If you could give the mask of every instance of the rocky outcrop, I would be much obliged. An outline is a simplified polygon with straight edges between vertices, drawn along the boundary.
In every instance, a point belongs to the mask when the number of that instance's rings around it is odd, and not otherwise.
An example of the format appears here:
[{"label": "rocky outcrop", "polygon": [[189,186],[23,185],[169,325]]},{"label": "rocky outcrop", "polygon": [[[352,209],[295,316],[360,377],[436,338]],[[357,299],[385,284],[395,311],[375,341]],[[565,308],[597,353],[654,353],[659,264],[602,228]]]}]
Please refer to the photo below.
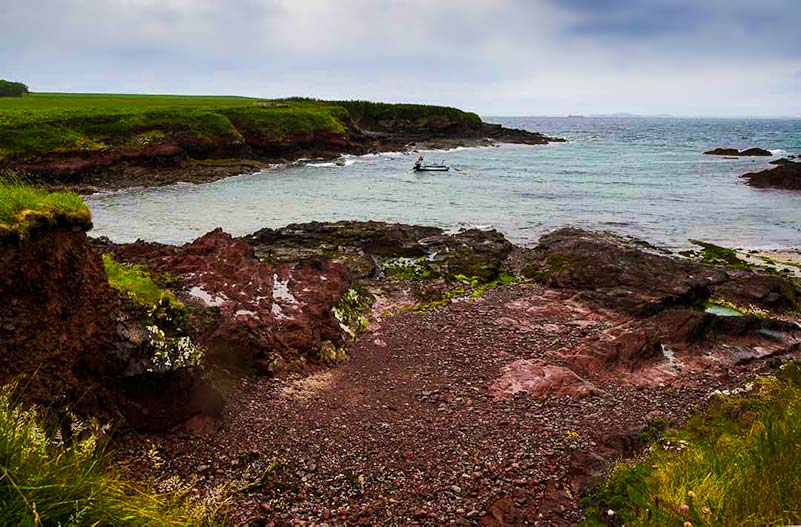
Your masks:
[{"label": "rocky outcrop", "polygon": [[[115,419],[120,413],[136,428],[151,430],[166,430],[195,415],[218,415],[223,401],[198,368],[184,368],[155,373],[151,371],[152,351],[146,346],[143,324],[124,310],[117,293],[109,285],[100,256],[90,245],[81,227],[58,228],[21,240],[0,242],[0,383],[6,383],[19,378],[23,397],[58,411],[69,406],[85,414]],[[158,390],[142,390],[143,385],[156,386]]]},{"label": "rocky outcrop", "polygon": [[772,188],[790,190],[801,190],[801,162],[795,162],[787,160],[773,168],[754,173],[748,173],[742,176],[748,185],[759,188]]},{"label": "rocky outcrop", "polygon": [[180,247],[140,242],[109,247],[120,260],[146,265],[152,272],[170,276],[173,281],[170,286],[187,306],[191,306],[198,341],[206,347],[208,360],[229,367],[254,367],[271,374],[284,367],[296,367],[307,359],[320,360],[321,349],[342,346],[345,333],[332,310],[350,286],[350,274],[345,266],[317,256],[293,264],[274,264],[260,262],[249,244],[217,229],[190,243]]},{"label": "rocky outcrop", "polygon": [[712,150],[703,153],[707,155],[730,156],[746,157],[751,156],[761,156],[768,157],[773,155],[770,151],[760,148],[751,148],[743,150],[739,150],[734,148],[716,148]]},{"label": "rocky outcrop", "polygon": [[612,234],[564,227],[542,237],[523,273],[527,277],[535,279],[553,287],[575,289],[587,301],[602,307],[640,316],[648,316],[672,306],[688,306],[708,298],[711,294],[710,286],[725,281],[725,274],[720,271],[705,268],[698,264],[647,251],[642,245],[638,247],[631,241]]},{"label": "rocky outcrop", "polygon": [[[711,263],[661,254],[644,242],[625,238],[609,233],[571,228],[563,228],[543,236],[534,250],[529,253],[521,274],[554,287],[576,290],[582,299],[599,307],[637,316],[650,316],[669,308],[681,308],[698,307],[712,297],[746,308],[753,307],[775,313],[797,308],[801,292],[794,282],[785,277],[772,274],[762,274],[734,256],[738,268],[727,268],[725,259],[714,259]],[[730,250],[702,243],[706,247],[712,247],[733,254]]]},{"label": "rocky outcrop", "polygon": [[[380,277],[388,267],[415,267],[433,277],[463,275],[487,281],[495,277],[512,249],[512,244],[501,234],[494,230],[469,229],[450,234],[438,228],[368,221],[364,222],[343,221],[339,222],[295,224],[278,229],[263,229],[246,238],[260,258],[274,262],[298,262],[313,256],[322,256],[346,264],[357,278]],[[397,261],[401,257],[409,261]]]}]

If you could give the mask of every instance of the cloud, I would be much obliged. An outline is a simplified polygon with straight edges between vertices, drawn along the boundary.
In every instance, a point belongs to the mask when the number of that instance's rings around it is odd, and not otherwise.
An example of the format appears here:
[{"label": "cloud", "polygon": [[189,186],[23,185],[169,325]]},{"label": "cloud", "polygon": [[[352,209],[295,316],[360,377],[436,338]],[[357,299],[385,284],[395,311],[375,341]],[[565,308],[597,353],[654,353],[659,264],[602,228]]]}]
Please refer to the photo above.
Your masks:
[{"label": "cloud", "polygon": [[224,93],[271,97],[295,95],[431,102],[461,106],[487,114],[556,113],[630,111],[657,113],[798,114],[801,107],[795,74],[801,67],[801,4],[794,0],[764,0],[757,5],[741,1],[639,0],[340,0],[336,2],[317,0],[35,0],[4,2],[0,6],[0,76],[24,80],[36,91],[70,90],[119,92]]}]

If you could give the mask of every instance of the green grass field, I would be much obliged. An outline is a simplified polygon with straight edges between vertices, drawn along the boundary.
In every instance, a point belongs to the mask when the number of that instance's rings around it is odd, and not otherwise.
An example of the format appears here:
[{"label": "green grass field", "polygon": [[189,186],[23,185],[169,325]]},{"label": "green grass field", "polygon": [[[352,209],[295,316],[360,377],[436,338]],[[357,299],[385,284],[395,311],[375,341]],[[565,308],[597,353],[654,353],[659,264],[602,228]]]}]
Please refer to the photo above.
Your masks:
[{"label": "green grass field", "polygon": [[454,123],[464,123],[474,126],[481,123],[479,116],[453,108],[405,104],[388,104],[359,101],[323,101],[299,98],[272,100],[225,96],[197,96],[98,94],[33,93],[23,97],[0,97],[0,161],[11,156],[22,158],[57,152],[87,151],[120,148],[134,148],[178,137],[200,140],[222,137],[259,143],[281,140],[287,136],[326,133],[343,134],[350,121],[366,128],[379,130],[384,123],[401,120],[432,129],[445,128]]}]

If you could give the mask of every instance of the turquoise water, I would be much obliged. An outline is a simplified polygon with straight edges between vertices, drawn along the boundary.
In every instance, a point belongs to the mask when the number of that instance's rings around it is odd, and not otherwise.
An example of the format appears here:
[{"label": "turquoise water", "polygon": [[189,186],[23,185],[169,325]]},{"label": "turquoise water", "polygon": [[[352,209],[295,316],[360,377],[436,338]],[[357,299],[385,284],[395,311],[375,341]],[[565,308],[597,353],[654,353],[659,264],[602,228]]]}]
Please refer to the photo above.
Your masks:
[{"label": "turquoise water", "polygon": [[673,248],[686,248],[691,237],[729,246],[756,248],[775,248],[801,245],[801,193],[748,188],[737,175],[767,167],[770,158],[743,158],[733,161],[700,153],[716,146],[765,147],[780,155],[801,153],[801,120],[751,120],[600,118],[496,118],[491,121],[565,137],[571,142],[541,146],[504,145],[496,148],[475,148],[426,153],[428,161],[443,161],[453,166],[451,173],[412,173],[413,156],[394,153],[347,158],[347,166],[312,161],[307,166],[287,166],[201,185],[184,184],[93,195],[87,200],[94,214],[94,236],[105,235],[120,243],[141,239],[171,243],[186,242],[218,226],[237,236],[263,228],[314,220],[369,219],[450,227],[495,226],[516,243],[532,243],[544,232],[565,224],[607,229],[637,236]]}]

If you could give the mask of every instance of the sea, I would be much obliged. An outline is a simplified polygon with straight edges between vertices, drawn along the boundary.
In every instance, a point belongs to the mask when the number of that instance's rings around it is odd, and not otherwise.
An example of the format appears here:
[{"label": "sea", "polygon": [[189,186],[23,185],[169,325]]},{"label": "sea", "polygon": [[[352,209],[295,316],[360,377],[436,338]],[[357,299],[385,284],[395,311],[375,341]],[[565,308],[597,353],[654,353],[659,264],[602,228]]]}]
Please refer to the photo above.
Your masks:
[{"label": "sea", "polygon": [[[345,157],[344,167],[325,160],[309,160],[203,184],[184,184],[99,193],[87,197],[95,225],[91,236],[106,236],[120,243],[139,239],[174,244],[188,242],[219,226],[233,235],[245,235],[262,228],[309,221],[376,220],[452,228],[497,228],[516,244],[531,245],[544,233],[566,225],[605,230],[637,237],[675,251],[689,247],[692,239],[746,249],[775,249],[801,246],[801,192],[750,188],[738,175],[767,168],[771,160],[801,153],[801,120],[759,119],[706,119],[618,117],[485,117],[485,121],[566,138],[568,142],[536,146],[503,144],[492,147],[460,148],[444,151],[422,151],[427,162],[442,162],[452,167],[449,172],[414,173],[411,169],[417,154],[395,152]],[[761,147],[772,151],[774,157],[726,159],[701,153],[714,147]]]}]

